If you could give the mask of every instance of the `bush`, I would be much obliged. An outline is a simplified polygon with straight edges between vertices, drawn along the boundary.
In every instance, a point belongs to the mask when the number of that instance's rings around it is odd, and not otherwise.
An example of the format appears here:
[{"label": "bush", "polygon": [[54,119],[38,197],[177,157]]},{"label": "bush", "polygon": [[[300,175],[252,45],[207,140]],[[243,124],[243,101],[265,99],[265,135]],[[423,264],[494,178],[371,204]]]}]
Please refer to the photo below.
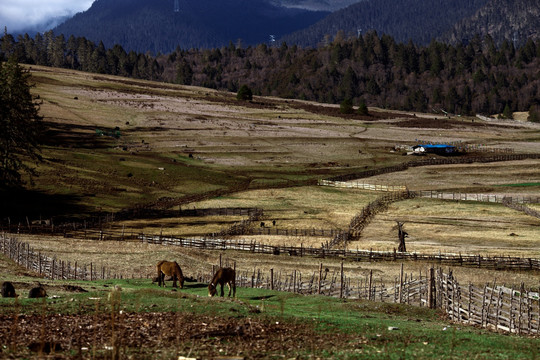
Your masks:
[{"label": "bush", "polygon": [[252,90],[246,85],[242,85],[238,91],[237,94],[237,99],[240,100],[244,100],[251,101],[253,97]]},{"label": "bush", "polygon": [[368,109],[364,101],[362,100],[360,104],[358,109],[358,113],[361,115],[369,115]]},{"label": "bush", "polygon": [[340,105],[340,112],[343,114],[349,114],[353,113],[354,110],[353,109],[352,101],[349,99],[344,99]]},{"label": "bush", "polygon": [[540,122],[540,107],[532,105],[529,110],[529,114],[527,119],[528,121],[537,123]]}]

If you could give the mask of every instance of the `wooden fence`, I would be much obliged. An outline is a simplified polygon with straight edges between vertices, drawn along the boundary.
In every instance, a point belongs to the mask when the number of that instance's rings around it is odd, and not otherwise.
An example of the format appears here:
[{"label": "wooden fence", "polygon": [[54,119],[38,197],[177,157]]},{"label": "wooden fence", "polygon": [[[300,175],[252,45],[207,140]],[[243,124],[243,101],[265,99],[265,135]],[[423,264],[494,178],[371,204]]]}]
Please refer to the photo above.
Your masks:
[{"label": "wooden fence", "polygon": [[29,270],[34,272],[45,278],[52,279],[91,280],[117,278],[116,274],[112,274],[103,266],[98,266],[92,263],[86,264],[73,263],[60,260],[55,257],[52,258],[35,251],[27,244],[5,234],[0,234],[0,252],[14,261],[19,265],[24,267]]},{"label": "wooden fence", "polygon": [[349,225],[348,231],[335,236],[330,243],[330,248],[343,244],[343,247],[346,247],[347,242],[359,239],[363,230],[376,214],[387,210],[390,203],[410,198],[415,196],[415,193],[407,191],[402,191],[400,192],[393,192],[380,197],[375,200],[362,209],[360,213],[354,216]]},{"label": "wooden fence", "polygon": [[[415,278],[404,273],[402,264],[400,274],[393,284],[387,284],[374,280],[372,270],[364,279],[345,274],[342,261],[340,270],[331,273],[320,264],[318,271],[307,274],[297,271],[275,271],[271,268],[269,273],[265,273],[259,269],[237,271],[237,287],[263,288],[307,295],[314,294],[343,298],[362,299],[385,302],[404,303],[412,305],[443,309],[453,321],[478,325],[489,328],[522,334],[536,335],[540,334],[540,312],[539,293],[523,289],[523,283],[519,290],[493,285],[479,288],[470,284],[463,287],[449,274],[445,274],[439,269],[436,273],[432,267],[428,272]],[[4,255],[12,259],[18,264],[49,279],[80,280],[91,281],[101,279],[119,278],[102,267],[98,268],[93,263],[89,265],[73,264],[55,258],[51,258],[35,252],[27,244],[2,234],[0,238],[0,249]],[[196,275],[199,282],[210,282],[214,271]]]},{"label": "wooden fence", "polygon": [[482,157],[460,157],[434,158],[429,158],[418,160],[414,160],[396,165],[392,166],[342,175],[325,179],[331,181],[339,181],[344,182],[352,180],[370,177],[382,174],[406,170],[411,167],[438,165],[463,164],[478,163],[484,163],[506,161],[511,161],[529,159],[540,159],[540,154],[501,154]]},{"label": "wooden fence", "polygon": [[463,201],[472,201],[496,203],[509,204],[533,204],[540,203],[540,196],[522,196],[516,195],[494,194],[471,193],[442,192],[434,190],[424,190],[420,191],[415,191],[416,196],[421,197],[436,199]]},{"label": "wooden fence", "polygon": [[373,184],[369,184],[364,182],[354,181],[350,181],[346,182],[325,180],[319,180],[318,185],[321,186],[326,186],[342,188],[351,188],[367,190],[389,192],[406,191],[407,187],[403,185],[393,185]]},{"label": "wooden fence", "polygon": [[[519,290],[507,287],[486,285],[482,288],[474,285],[461,286],[453,276],[445,273],[440,269],[430,268],[428,272],[415,278],[404,273],[402,265],[399,277],[391,284],[376,282],[371,271],[364,279],[352,278],[344,272],[342,262],[341,269],[330,274],[321,264],[318,271],[307,274],[294,270],[286,272],[270,270],[266,273],[256,269],[252,271],[237,271],[237,286],[241,287],[270,289],[307,295],[322,295],[340,298],[361,299],[383,302],[404,303],[416,306],[442,309],[452,321],[520,334],[540,335],[540,304],[538,291],[525,290],[523,284]],[[197,277],[199,282],[211,282],[211,274],[201,274]]]},{"label": "wooden fence", "polygon": [[144,243],[165,245],[224,251],[228,250],[241,251],[262,254],[276,255],[287,254],[293,256],[310,256],[322,258],[329,257],[337,257],[354,261],[370,262],[385,261],[421,261],[439,265],[460,266],[501,270],[516,270],[523,271],[540,270],[540,259],[503,256],[491,256],[456,254],[426,254],[406,252],[345,249],[333,249],[325,247],[316,247],[268,245],[257,242],[234,239],[217,239],[183,238],[177,237],[140,234],[139,239]]},{"label": "wooden fence", "polygon": [[488,328],[520,334],[540,335],[540,309],[539,292],[527,291],[522,284],[518,289],[486,284],[483,288],[470,284],[463,286],[450,274],[444,274],[440,272],[437,289],[439,296],[440,306],[449,316],[451,320],[463,323],[477,325]]},{"label": "wooden fence", "polygon": [[531,208],[526,206],[521,203],[515,203],[507,199],[503,199],[503,205],[512,209],[523,212],[528,215],[531,216],[535,217],[540,218],[540,211]]}]

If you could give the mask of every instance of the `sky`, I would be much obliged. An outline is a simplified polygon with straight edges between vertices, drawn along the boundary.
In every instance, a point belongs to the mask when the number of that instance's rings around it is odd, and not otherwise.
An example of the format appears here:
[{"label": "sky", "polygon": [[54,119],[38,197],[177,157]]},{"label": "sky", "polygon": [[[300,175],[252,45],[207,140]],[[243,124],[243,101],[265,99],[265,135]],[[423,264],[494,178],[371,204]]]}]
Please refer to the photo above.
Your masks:
[{"label": "sky", "polygon": [[8,33],[13,33],[30,29],[35,29],[39,31],[46,31],[46,28],[42,28],[44,24],[49,24],[56,25],[55,19],[73,15],[78,12],[86,10],[90,7],[94,0],[0,0],[0,19],[1,33],[7,25]]}]

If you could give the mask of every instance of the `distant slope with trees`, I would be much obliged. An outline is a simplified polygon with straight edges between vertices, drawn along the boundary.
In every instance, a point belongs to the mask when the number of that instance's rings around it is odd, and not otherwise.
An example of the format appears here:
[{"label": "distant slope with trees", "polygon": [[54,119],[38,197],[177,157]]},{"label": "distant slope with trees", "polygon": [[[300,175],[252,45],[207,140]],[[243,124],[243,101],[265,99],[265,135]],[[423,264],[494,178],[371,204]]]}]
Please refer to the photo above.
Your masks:
[{"label": "distant slope with trees", "polygon": [[220,47],[232,42],[237,43],[239,38],[244,45],[268,42],[271,34],[278,38],[286,34],[308,26],[326,16],[329,12],[311,11],[273,5],[267,0],[230,0],[226,1],[216,0],[195,1],[179,0],[179,11],[174,12],[174,0],[153,1],[141,0],[96,0],[88,10],[78,14],[54,29],[55,33],[70,36],[83,37],[96,42],[102,41],[107,48],[120,44],[123,48],[140,52],[167,53],[174,51],[178,47],[183,49]]},{"label": "distant slope with trees", "polygon": [[488,35],[493,39],[496,44],[500,44],[505,40],[510,40],[518,44],[524,44],[527,40],[531,38],[536,40],[540,39],[540,1],[536,0],[491,0],[472,15],[463,19],[454,26],[452,30],[442,36],[440,40],[452,43],[466,42],[477,34]]},{"label": "distant slope with trees", "polygon": [[486,4],[488,0],[454,0],[450,1],[438,0],[427,0],[423,1],[411,0],[365,0],[333,13],[307,28],[285,36],[281,39],[289,44],[296,44],[302,46],[315,46],[322,43],[328,44],[340,31],[346,36],[357,35],[359,31],[364,32],[375,31],[381,35],[385,34],[393,37],[397,42],[407,42],[411,39],[415,44],[426,45],[434,38],[440,36],[451,29],[460,20],[473,14],[481,7]]},{"label": "distant slope with trees", "polygon": [[119,44],[107,50],[102,43],[96,44],[84,38],[66,37],[48,32],[33,39],[27,36],[20,36],[16,39],[6,33],[0,40],[1,57],[15,56],[20,62],[70,68],[79,70],[208,87],[237,92],[241,85],[247,85],[255,95],[268,95],[338,104],[348,99],[356,106],[364,103],[369,106],[415,111],[446,112],[458,114],[500,114],[507,108],[511,112],[538,109],[540,98],[540,43],[530,39],[517,50],[508,40],[497,46],[491,37],[474,37],[466,44],[450,45],[434,41],[427,46],[416,46],[412,42],[400,43],[387,35],[379,36],[373,32],[349,39],[339,38],[326,45],[315,49],[290,46],[284,43],[278,47],[270,47],[264,44],[253,47],[240,47],[231,43],[226,48],[179,50],[157,57],[132,51],[126,52]]}]

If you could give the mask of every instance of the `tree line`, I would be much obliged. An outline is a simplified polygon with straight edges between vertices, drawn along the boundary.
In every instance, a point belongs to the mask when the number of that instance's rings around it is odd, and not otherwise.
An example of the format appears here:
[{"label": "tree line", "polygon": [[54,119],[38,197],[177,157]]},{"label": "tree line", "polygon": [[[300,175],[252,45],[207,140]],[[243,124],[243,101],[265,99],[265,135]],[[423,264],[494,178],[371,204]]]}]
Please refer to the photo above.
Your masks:
[{"label": "tree line", "polygon": [[363,104],[385,108],[424,112],[445,112],[465,115],[476,114],[505,114],[510,117],[513,111],[530,111],[532,119],[537,119],[540,96],[540,43],[530,39],[521,47],[515,48],[512,42],[505,41],[499,47],[489,36],[472,38],[467,44],[451,45],[435,41],[426,46],[418,46],[411,42],[398,44],[392,37],[371,32],[356,37],[348,38],[340,32],[329,42],[316,48],[304,48],[283,43],[279,46],[260,45],[245,47],[231,42],[229,46],[211,49],[177,49],[169,54],[152,55],[125,51],[119,44],[107,49],[102,43],[96,44],[82,37],[55,36],[51,31],[31,38],[27,35],[15,37],[5,33],[1,40],[0,58],[7,59],[10,55],[22,63],[35,64],[189,85],[194,85],[237,92],[242,85],[248,85],[255,95],[267,95],[341,104],[345,99],[356,105]]}]

